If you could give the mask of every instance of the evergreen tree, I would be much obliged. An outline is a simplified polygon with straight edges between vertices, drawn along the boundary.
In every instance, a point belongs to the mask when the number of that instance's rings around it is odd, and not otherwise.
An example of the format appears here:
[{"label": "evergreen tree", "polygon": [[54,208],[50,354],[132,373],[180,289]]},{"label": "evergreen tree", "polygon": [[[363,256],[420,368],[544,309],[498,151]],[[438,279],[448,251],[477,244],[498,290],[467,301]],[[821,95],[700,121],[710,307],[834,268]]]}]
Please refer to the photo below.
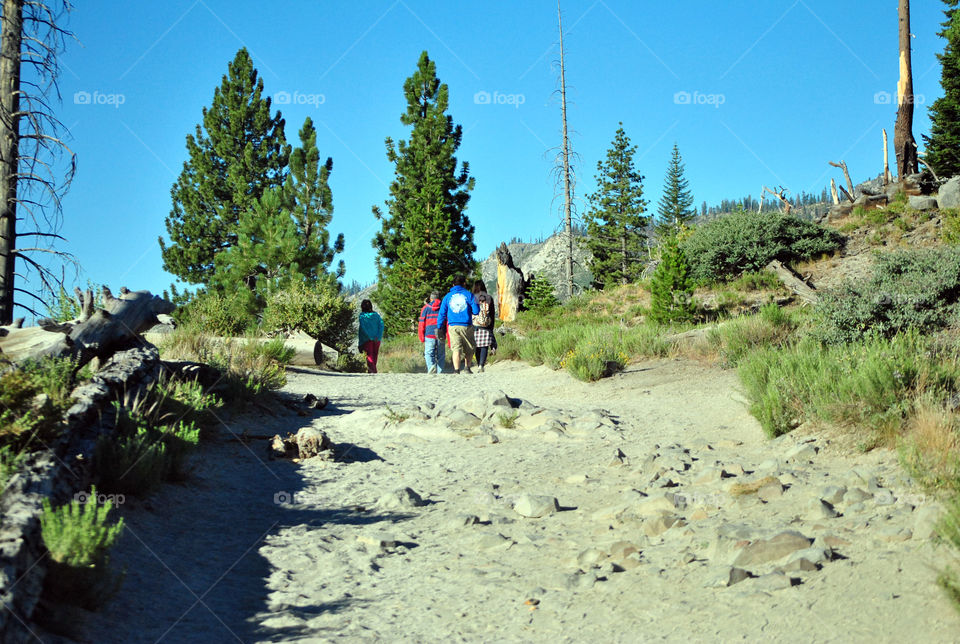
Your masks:
[{"label": "evergreen tree", "polygon": [[555,294],[555,290],[549,279],[540,275],[532,275],[524,295],[523,305],[525,309],[542,312],[560,305],[560,301]]},{"label": "evergreen tree", "polygon": [[[344,251],[344,239],[341,233],[331,247],[328,228],[333,216],[332,192],[327,181],[333,168],[332,158],[327,158],[325,163],[321,165],[319,152],[316,143],[316,131],[311,119],[307,117],[299,133],[301,145],[291,153],[285,189],[300,240],[300,249],[297,263],[308,281],[326,277],[330,270],[335,255]],[[345,272],[344,262],[340,259],[335,274],[336,278],[342,278]]]},{"label": "evergreen tree", "polygon": [[665,238],[661,247],[661,260],[654,271],[650,284],[651,296],[650,318],[654,321],[660,323],[678,322],[691,320],[695,316],[696,308],[693,296],[694,284],[689,275],[690,268],[679,242],[679,234],[674,234]]},{"label": "evergreen tree", "polygon": [[373,297],[384,314],[387,332],[394,333],[411,329],[417,317],[421,303],[432,287],[442,289],[450,284],[457,273],[472,275],[476,269],[473,227],[464,212],[474,185],[467,161],[459,165],[455,154],[461,142],[462,130],[446,112],[448,105],[448,87],[438,80],[434,63],[425,50],[418,59],[417,71],[403,83],[407,106],[400,122],[412,128],[409,141],[386,139],[387,157],[396,167],[385,214],[376,205],[372,211],[382,223],[382,229],[372,241],[377,253],[378,285]]},{"label": "evergreen tree", "polygon": [[211,106],[202,110],[202,125],[197,125],[195,135],[188,135],[186,143],[189,157],[171,191],[174,206],[165,222],[171,245],[160,238],[164,269],[187,282],[205,284],[210,283],[215,267],[215,255],[237,245],[237,228],[240,217],[251,209],[265,191],[283,185],[289,150],[284,135],[284,122],[279,112],[271,117],[271,100],[262,96],[263,83],[253,65],[247,49],[239,50],[214,94]]},{"label": "evergreen tree", "polygon": [[587,213],[587,246],[592,254],[591,267],[594,283],[598,288],[616,284],[625,284],[638,280],[644,266],[647,217],[643,215],[647,204],[643,196],[642,177],[633,165],[633,156],[636,150],[620,123],[605,161],[598,161],[596,179],[599,189],[587,197],[591,208]]},{"label": "evergreen tree", "polygon": [[925,158],[940,176],[960,175],[960,11],[957,0],[944,0],[948,8],[945,10],[946,20],[942,25],[944,30],[938,33],[947,40],[944,52],[937,55],[942,65],[941,85],[944,91],[944,96],[934,101],[929,109],[931,121],[931,134],[922,136],[925,142]]},{"label": "evergreen tree", "polygon": [[674,234],[679,230],[681,225],[686,225],[696,216],[696,210],[692,207],[694,199],[689,187],[688,181],[684,176],[684,166],[676,143],[673,148],[665,180],[664,193],[658,204],[658,232],[663,236]]}]

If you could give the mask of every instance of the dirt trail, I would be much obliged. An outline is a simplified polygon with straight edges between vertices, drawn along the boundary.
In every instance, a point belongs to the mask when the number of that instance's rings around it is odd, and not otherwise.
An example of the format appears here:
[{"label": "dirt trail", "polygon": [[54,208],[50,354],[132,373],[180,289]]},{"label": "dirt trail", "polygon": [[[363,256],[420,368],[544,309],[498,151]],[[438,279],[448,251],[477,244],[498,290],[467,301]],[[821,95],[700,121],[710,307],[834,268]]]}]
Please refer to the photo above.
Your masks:
[{"label": "dirt trail", "polygon": [[[83,629],[86,639],[97,642],[196,641],[651,641],[958,641],[960,620],[933,583],[942,554],[927,539],[936,509],[900,471],[891,452],[847,455],[823,437],[788,436],[769,442],[747,411],[734,373],[678,360],[631,366],[626,372],[594,384],[579,383],[562,372],[514,363],[500,363],[474,375],[290,373],[287,393],[327,395],[332,403],[312,416],[244,417],[224,424],[222,441],[204,447],[202,466],[185,486],[167,486],[147,501],[123,508],[128,528],[114,558],[129,570],[124,591]],[[336,444],[337,461],[269,461],[263,440],[246,444],[226,440],[234,434],[291,433],[307,423],[322,428]],[[770,477],[760,491],[733,496],[730,486],[758,481]]]}]

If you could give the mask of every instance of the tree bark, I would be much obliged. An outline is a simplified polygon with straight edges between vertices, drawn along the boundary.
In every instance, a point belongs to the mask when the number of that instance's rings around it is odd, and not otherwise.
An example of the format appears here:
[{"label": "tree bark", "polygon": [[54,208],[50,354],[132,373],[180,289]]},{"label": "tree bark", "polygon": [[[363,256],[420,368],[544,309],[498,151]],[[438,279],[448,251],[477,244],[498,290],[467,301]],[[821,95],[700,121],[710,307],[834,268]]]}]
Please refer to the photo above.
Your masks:
[{"label": "tree bark", "polygon": [[912,73],[910,21],[910,0],[899,0],[898,12],[899,26],[899,50],[900,74],[897,87],[898,109],[894,132],[894,145],[897,163],[898,177],[901,182],[905,176],[918,172],[917,146],[912,132],[914,104]]},{"label": "tree bark", "polygon": [[512,257],[506,244],[502,242],[496,251],[497,263],[497,312],[499,319],[506,322],[513,321],[522,303],[525,282],[522,272],[514,265]]},{"label": "tree bark", "polygon": [[3,0],[3,14],[0,20],[2,31],[0,38],[0,200],[0,281],[0,324],[9,324],[13,321],[16,236],[16,215],[19,159],[20,83],[21,56],[23,25],[22,8],[23,0]]},{"label": "tree bark", "polygon": [[567,296],[572,297],[574,288],[573,277],[573,242],[572,219],[572,194],[570,160],[570,151],[567,122],[567,110],[565,76],[565,67],[560,4],[558,0],[558,20],[560,52],[561,107],[562,111],[562,149],[564,192],[564,210],[565,232],[567,236],[567,252],[565,260],[565,276]]},{"label": "tree bark", "polygon": [[802,300],[811,304],[815,304],[820,300],[816,290],[796,276],[794,272],[777,260],[773,260],[766,267],[774,272],[783,283]]},{"label": "tree bark", "polygon": [[889,166],[888,143],[888,136],[885,128],[882,129],[883,147],[883,184],[887,185],[891,182],[892,178]]}]

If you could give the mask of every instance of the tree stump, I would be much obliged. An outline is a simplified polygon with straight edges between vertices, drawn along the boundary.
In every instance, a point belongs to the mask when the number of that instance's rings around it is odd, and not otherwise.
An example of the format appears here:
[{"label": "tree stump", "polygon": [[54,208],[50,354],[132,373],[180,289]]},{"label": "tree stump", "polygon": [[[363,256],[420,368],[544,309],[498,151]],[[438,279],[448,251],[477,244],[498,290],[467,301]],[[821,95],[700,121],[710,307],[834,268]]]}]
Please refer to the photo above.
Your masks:
[{"label": "tree stump", "polygon": [[332,444],[326,434],[322,431],[313,427],[303,427],[297,432],[296,439],[299,458],[304,459],[320,455],[331,448]]},{"label": "tree stump", "polygon": [[522,307],[523,294],[526,284],[522,272],[514,265],[512,256],[506,244],[502,242],[496,251],[497,263],[497,296],[498,302],[497,309],[499,319],[505,322],[509,322],[514,320],[518,311]]}]

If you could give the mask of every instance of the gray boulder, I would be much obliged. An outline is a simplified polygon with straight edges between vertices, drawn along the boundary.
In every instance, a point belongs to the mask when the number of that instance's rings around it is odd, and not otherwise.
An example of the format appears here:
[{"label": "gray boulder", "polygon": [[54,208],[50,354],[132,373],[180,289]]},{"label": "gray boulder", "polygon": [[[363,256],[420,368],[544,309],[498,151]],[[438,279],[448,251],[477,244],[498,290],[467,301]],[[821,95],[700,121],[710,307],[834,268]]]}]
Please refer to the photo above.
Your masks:
[{"label": "gray boulder", "polygon": [[908,199],[908,206],[910,209],[923,211],[928,210],[935,210],[938,206],[938,202],[937,198],[928,196],[910,196]]},{"label": "gray boulder", "polygon": [[955,176],[945,183],[940,189],[937,198],[938,203],[940,208],[960,208],[960,176]]}]

